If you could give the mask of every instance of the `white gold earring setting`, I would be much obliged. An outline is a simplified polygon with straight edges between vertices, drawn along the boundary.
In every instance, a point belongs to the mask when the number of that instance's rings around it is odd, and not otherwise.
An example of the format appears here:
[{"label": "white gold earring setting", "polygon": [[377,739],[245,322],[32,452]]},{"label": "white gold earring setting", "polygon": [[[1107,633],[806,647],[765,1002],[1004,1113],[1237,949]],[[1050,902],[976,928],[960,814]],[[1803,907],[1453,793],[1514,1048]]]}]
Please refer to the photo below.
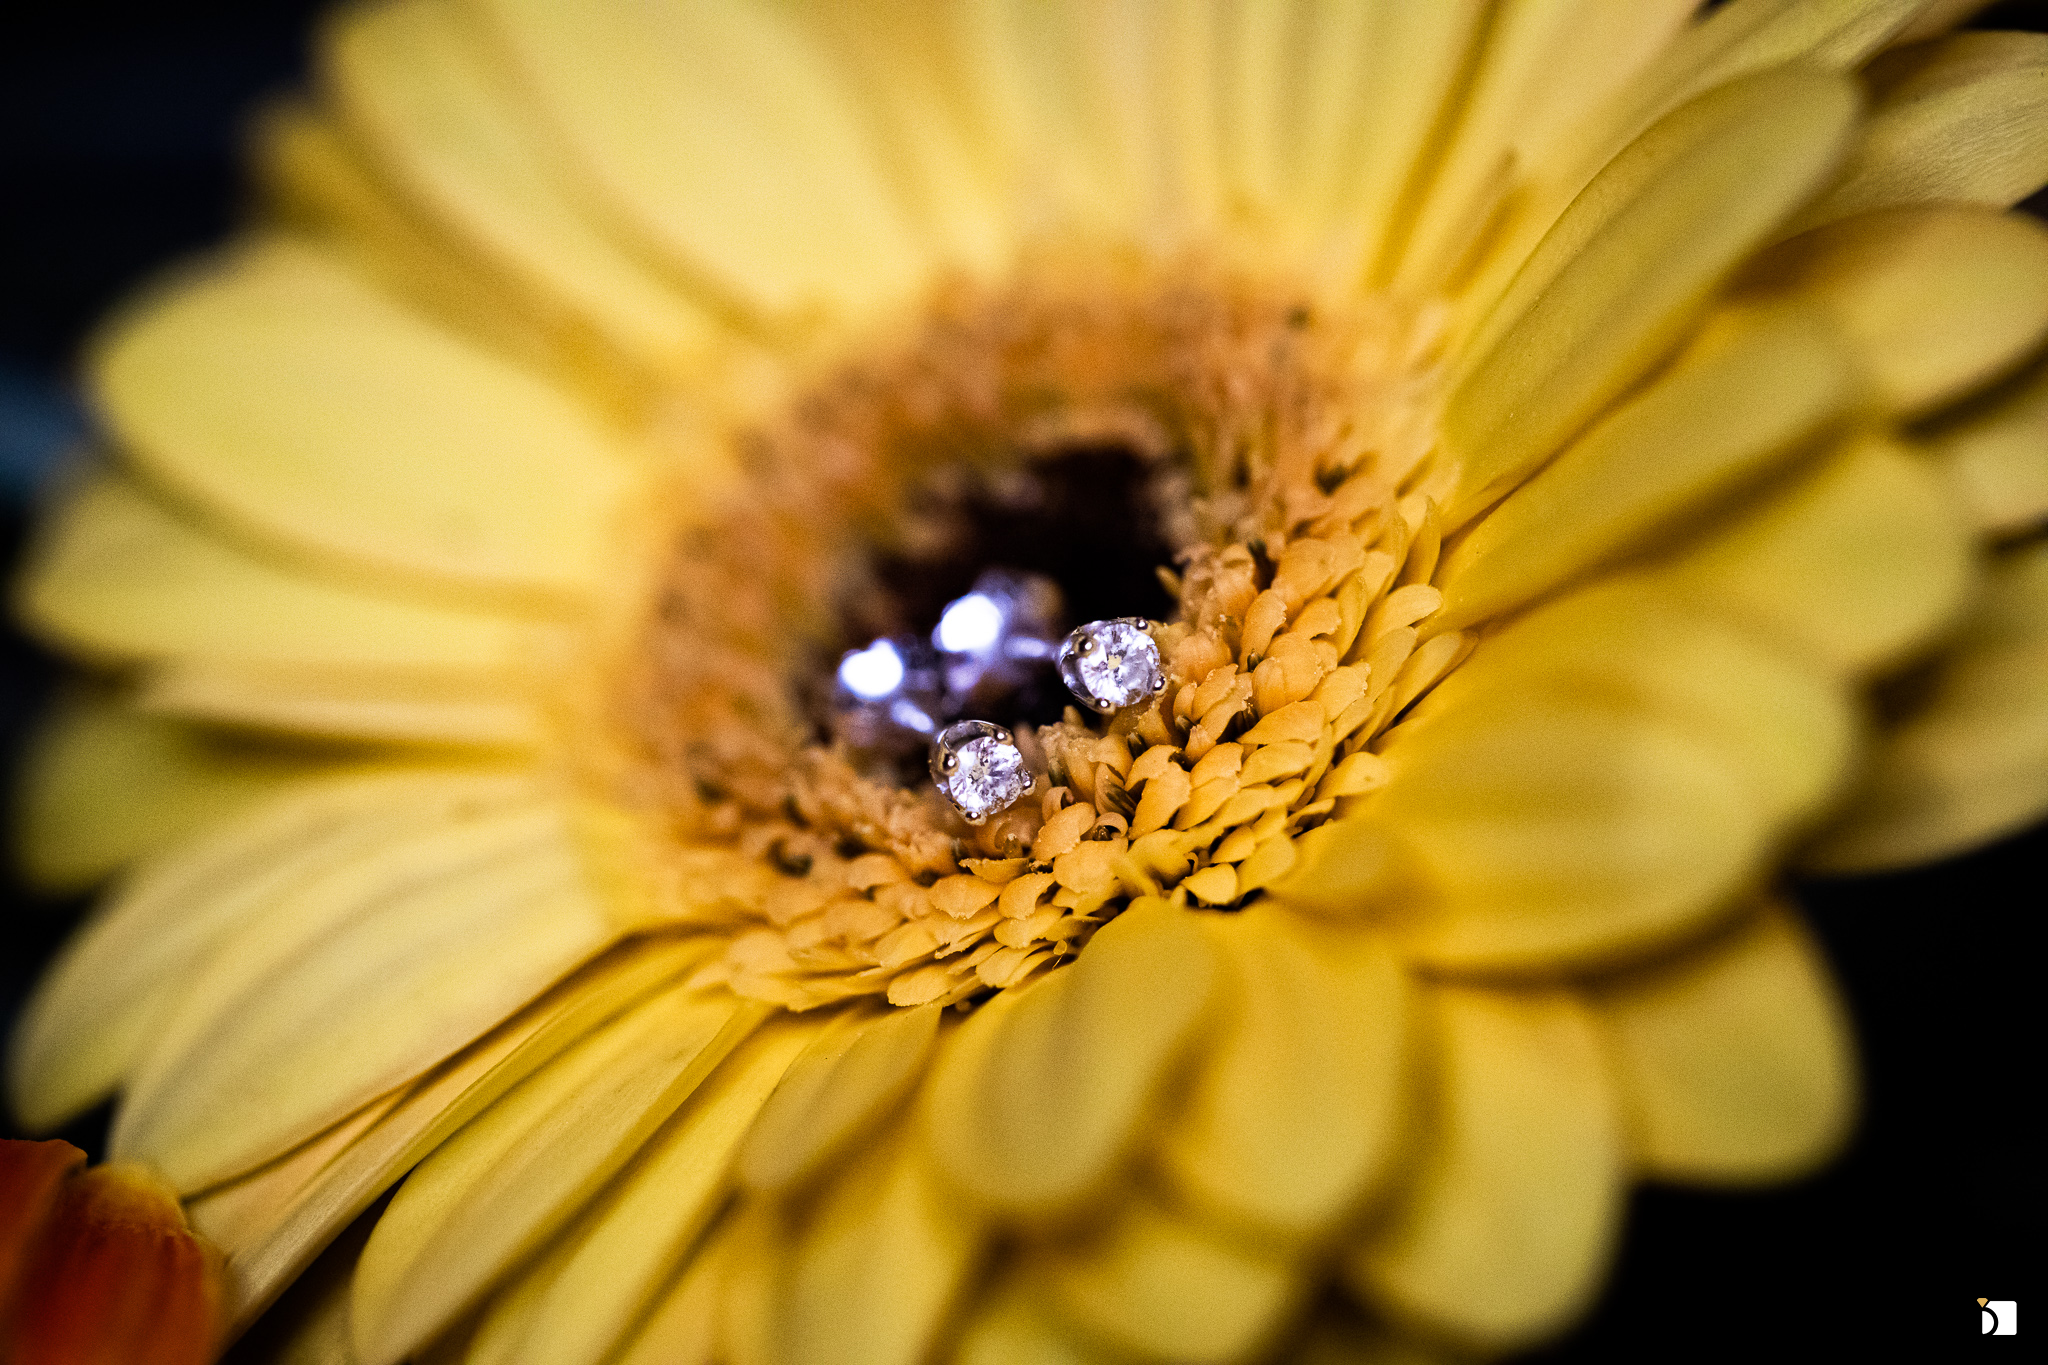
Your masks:
[{"label": "white gold earring setting", "polygon": [[1110,713],[1160,694],[1168,684],[1158,648],[1145,618],[1129,617],[1095,621],[1082,626],[1065,637],[1056,662],[1062,681],[1078,699],[1100,713]]},{"label": "white gold earring setting", "polygon": [[936,786],[968,823],[979,824],[1015,804],[1033,786],[1034,778],[1010,732],[987,721],[964,720],[944,727],[930,745],[929,769]]}]

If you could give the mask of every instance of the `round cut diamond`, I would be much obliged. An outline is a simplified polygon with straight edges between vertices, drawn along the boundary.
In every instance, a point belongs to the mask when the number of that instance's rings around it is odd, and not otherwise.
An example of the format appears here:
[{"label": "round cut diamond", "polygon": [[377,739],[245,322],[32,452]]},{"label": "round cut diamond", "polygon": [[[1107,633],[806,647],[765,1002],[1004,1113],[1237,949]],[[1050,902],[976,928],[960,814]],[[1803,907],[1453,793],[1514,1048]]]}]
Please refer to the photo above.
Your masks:
[{"label": "round cut diamond", "polygon": [[1111,712],[1147,699],[1164,689],[1166,683],[1158,649],[1143,618],[1118,618],[1085,624],[1067,637],[1057,662],[1062,679],[1074,695],[1099,712]]},{"label": "round cut diamond", "polygon": [[946,727],[933,742],[930,761],[931,774],[939,789],[969,823],[978,823],[1016,803],[1032,786],[1035,778],[1026,766],[1022,753],[1008,732],[988,722],[962,721]]}]

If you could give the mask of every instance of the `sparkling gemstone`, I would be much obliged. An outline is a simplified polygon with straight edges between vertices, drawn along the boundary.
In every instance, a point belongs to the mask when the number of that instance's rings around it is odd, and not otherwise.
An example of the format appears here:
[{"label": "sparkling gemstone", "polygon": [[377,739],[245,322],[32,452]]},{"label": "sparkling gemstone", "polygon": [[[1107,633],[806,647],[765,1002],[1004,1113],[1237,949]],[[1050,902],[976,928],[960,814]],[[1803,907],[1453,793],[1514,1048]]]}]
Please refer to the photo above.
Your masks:
[{"label": "sparkling gemstone", "polygon": [[1057,661],[1061,678],[1076,697],[1100,712],[1111,712],[1153,697],[1166,686],[1158,649],[1143,618],[1118,618],[1086,624],[1068,635]]},{"label": "sparkling gemstone", "polygon": [[1032,786],[1035,778],[1026,766],[1022,753],[1007,731],[984,721],[963,721],[947,726],[931,744],[930,771],[939,789],[970,823],[978,823],[1016,803]]}]

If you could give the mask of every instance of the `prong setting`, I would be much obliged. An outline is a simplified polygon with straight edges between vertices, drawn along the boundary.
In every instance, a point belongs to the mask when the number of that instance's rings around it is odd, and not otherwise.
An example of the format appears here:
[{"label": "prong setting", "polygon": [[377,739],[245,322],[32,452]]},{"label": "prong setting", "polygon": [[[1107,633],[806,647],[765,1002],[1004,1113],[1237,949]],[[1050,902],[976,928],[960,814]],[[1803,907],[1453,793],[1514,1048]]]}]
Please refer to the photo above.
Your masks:
[{"label": "prong setting", "polygon": [[1152,623],[1140,617],[1125,617],[1089,622],[1066,636],[1057,661],[1061,679],[1077,699],[1097,713],[1107,715],[1160,694],[1168,686],[1158,646],[1151,633]]},{"label": "prong setting", "polygon": [[1035,780],[1009,730],[985,721],[965,720],[946,726],[932,742],[929,765],[935,785],[968,824],[977,825],[1015,804],[1030,790]]}]

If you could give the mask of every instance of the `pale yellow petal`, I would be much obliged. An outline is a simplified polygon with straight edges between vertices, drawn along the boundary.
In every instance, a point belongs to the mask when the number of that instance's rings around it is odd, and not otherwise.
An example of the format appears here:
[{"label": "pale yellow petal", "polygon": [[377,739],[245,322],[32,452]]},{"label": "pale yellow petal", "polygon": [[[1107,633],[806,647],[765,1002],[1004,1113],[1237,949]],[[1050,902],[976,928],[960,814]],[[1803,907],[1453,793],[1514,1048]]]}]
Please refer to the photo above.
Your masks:
[{"label": "pale yellow petal", "polygon": [[334,740],[521,749],[535,747],[547,733],[547,722],[534,688],[524,678],[437,677],[410,671],[244,666],[190,660],[167,663],[144,671],[138,682],[134,704],[144,710],[173,717],[278,734]]},{"label": "pale yellow petal", "polygon": [[1552,141],[1612,99],[1676,34],[1697,6],[1692,0],[1521,0],[1499,6],[1491,21],[1476,70],[1458,102],[1456,127],[1447,146],[1431,158],[1428,185],[1393,278],[1398,284],[1419,289],[1441,288],[1488,233],[1496,214],[1515,211],[1504,199],[1510,185],[1541,162]]},{"label": "pale yellow petal", "polygon": [[201,1189],[251,1169],[416,1076],[500,1022],[617,937],[612,917],[587,883],[563,809],[546,801],[428,830],[302,885],[267,907],[263,919],[225,942],[182,990],[178,1008],[162,1021],[131,1077],[111,1145],[123,1157],[148,1161],[183,1192]]},{"label": "pale yellow petal", "polygon": [[318,553],[403,581],[444,584],[504,594],[582,594],[605,565],[615,505],[634,476],[616,443],[589,412],[542,379],[403,309],[317,250],[273,238],[166,290],[127,314],[98,344],[90,367],[96,397],[124,450],[152,477],[202,507],[305,553]]},{"label": "pale yellow petal", "polygon": [[1798,218],[1795,228],[1808,228],[1871,209],[1896,205],[1951,201],[2008,207],[2048,182],[2048,35],[1976,32],[1885,54],[1865,74],[1879,93],[1869,121],[1839,184]]},{"label": "pale yellow petal", "polygon": [[888,1110],[922,1074],[938,1030],[938,1008],[893,1008],[872,1019],[852,1020],[819,1038],[781,1081],[746,1140],[739,1161],[739,1178],[752,1189],[771,1192],[795,1188],[817,1172],[840,1148]]},{"label": "pale yellow petal", "polygon": [[1186,1111],[1171,1122],[1161,1140],[1161,1159],[1174,1183],[1210,1210],[1295,1237],[1314,1236],[1360,1204],[1385,1174],[1400,1133],[1399,1115],[1409,1051],[1407,975],[1382,940],[1352,930],[1320,931],[1268,902],[1231,916],[1206,917],[1204,924],[1223,951],[1226,978],[1215,1044],[1198,1065]]},{"label": "pale yellow petal", "polygon": [[1661,95],[1675,102],[1711,87],[1779,64],[1798,63],[1826,70],[1852,70],[1902,32],[1930,0],[1732,0],[1691,28],[1646,74],[1643,84],[1651,98]]},{"label": "pale yellow petal", "polygon": [[1609,958],[1692,930],[1721,912],[1764,870],[1774,846],[1837,787],[1853,754],[1855,717],[1843,688],[1826,670],[1776,650],[1653,587],[1623,584],[1567,599],[1484,646],[1383,747],[1391,778],[1360,812],[1304,839],[1302,866],[1274,890],[1288,901],[1384,920],[1410,954],[1447,968],[1554,969],[1561,961]]},{"label": "pale yellow petal", "polygon": [[370,147],[377,161],[465,241],[482,249],[535,300],[575,316],[639,362],[666,369],[698,358],[717,338],[717,322],[624,248],[552,172],[544,141],[492,66],[484,35],[454,4],[441,0],[418,0],[342,10],[321,48],[331,88],[352,131]]},{"label": "pale yellow petal", "polygon": [[83,691],[63,694],[39,725],[25,759],[17,799],[16,853],[21,870],[35,885],[69,892],[90,886],[133,861],[184,840],[263,801],[347,766],[357,755],[250,745],[197,727],[144,714],[110,696]]},{"label": "pale yellow petal", "polygon": [[1036,1286],[1010,1275],[975,1307],[964,1327],[954,1356],[960,1365],[1111,1365],[1125,1365],[1129,1358],[1078,1338],[1049,1315],[1049,1307]]},{"label": "pale yellow petal", "polygon": [[1632,1152],[1646,1175],[1691,1184],[1747,1184],[1782,1180],[1803,1173],[1834,1154],[1846,1136],[1855,1110],[1855,1067],[1849,1022],[1816,946],[1789,915],[1773,909],[1745,924],[1728,939],[1657,969],[1622,976],[1592,995],[1593,1010],[1617,1065],[1616,1085],[1628,1120]]},{"label": "pale yellow petal", "polygon": [[1309,5],[1299,24],[1300,65],[1289,74],[1296,121],[1284,144],[1296,149],[1282,212],[1305,223],[1310,266],[1330,270],[1338,284],[1353,284],[1361,275],[1376,282],[1390,269],[1391,236],[1404,217],[1408,197],[1485,25],[1487,5],[1467,0],[1418,5],[1395,0],[1330,0]]},{"label": "pale yellow petal", "polygon": [[1798,299],[1822,309],[1855,347],[1879,399],[1907,415],[1922,414],[2000,376],[2048,337],[2048,228],[2027,218],[1976,206],[1940,205],[1876,210],[1821,227],[1782,244],[1759,259],[1745,276],[1739,295],[1744,300]]},{"label": "pale yellow petal", "polygon": [[1431,993],[1439,1048],[1436,1110],[1415,1180],[1388,1224],[1367,1235],[1346,1266],[1351,1284],[1370,1304],[1474,1346],[1503,1349],[1535,1341],[1582,1312],[1597,1289],[1618,1232],[1624,1188],[1624,1139],[1596,1027],[1583,1006],[1571,996],[1443,988]]},{"label": "pale yellow petal", "polygon": [[10,1042],[9,1093],[15,1111],[34,1128],[50,1127],[103,1098],[124,1080],[147,1049],[159,1043],[166,1020],[215,946],[248,932],[274,903],[312,880],[376,853],[418,827],[459,821],[534,798],[532,784],[522,777],[480,769],[427,767],[331,780],[273,799],[147,867],[96,912],[43,978]]},{"label": "pale yellow petal", "polygon": [[1116,1163],[1141,1136],[1153,1096],[1208,1005],[1217,978],[1216,951],[1186,912],[1157,901],[1132,907],[1098,932],[1075,963],[1022,989],[1001,993],[952,1036],[938,1062],[929,1101],[930,1148],[940,1170],[973,1197],[999,1209],[1043,1214],[1073,1205],[1110,1176]]},{"label": "pale yellow petal", "polygon": [[700,962],[706,950],[702,943],[658,941],[624,946],[574,976],[409,1087],[258,1172],[198,1197],[187,1205],[193,1224],[226,1255],[227,1311],[234,1322],[244,1324],[261,1312],[329,1240],[428,1153],[516,1083],[610,1018]]},{"label": "pale yellow petal", "polygon": [[1416,722],[1456,709],[1483,712],[1523,695],[1600,696],[1677,727],[1706,745],[1745,782],[1765,817],[1781,828],[1800,826],[1832,801],[1855,760],[1860,720],[1850,689],[1833,671],[1798,652],[1781,650],[1650,578],[1631,575],[1593,586],[1536,609],[1491,638],[1416,711]]},{"label": "pale yellow petal", "polygon": [[1856,872],[1903,866],[1952,855],[2018,830],[2048,811],[2048,615],[2048,551],[2037,542],[1996,562],[1950,650],[1937,667],[1924,695],[1880,742],[1864,782],[1839,822],[1803,858],[1817,871]]},{"label": "pale yellow petal", "polygon": [[94,476],[51,520],[17,590],[19,608],[31,626],[86,656],[114,662],[190,657],[229,663],[347,669],[409,670],[431,675],[488,676],[511,670],[529,644],[535,624],[488,611],[464,610],[398,595],[363,590],[311,570],[262,558],[177,515],[125,475],[107,471]]},{"label": "pale yellow petal", "polygon": [[393,1365],[438,1333],[581,1209],[764,1017],[766,1011],[723,994],[678,988],[662,992],[586,1038],[523,1081],[439,1148],[415,1170],[383,1213],[356,1275],[352,1312],[356,1346],[364,1365]]},{"label": "pale yellow petal", "polygon": [[357,1365],[350,1340],[348,1321],[349,1280],[369,1228],[367,1220],[346,1229],[306,1270],[262,1322],[236,1342],[236,1351],[270,1365]]},{"label": "pale yellow petal", "polygon": [[1794,455],[1843,417],[1859,394],[1854,362],[1828,328],[1809,312],[1788,311],[1731,319],[1642,392],[1617,409],[1489,513],[1447,554],[1434,579],[1446,597],[1430,624],[1432,630],[1459,629],[1519,606],[1620,554],[1657,542],[1687,513]]},{"label": "pale yellow petal", "polygon": [[808,34],[786,13],[764,2],[645,6],[607,0],[560,6],[536,0],[486,0],[482,12],[600,204],[673,261],[712,301],[787,321],[816,306],[870,306],[900,297],[916,286],[926,263],[851,100]]},{"label": "pale yellow petal", "polygon": [[1446,527],[1462,524],[1519,482],[1680,340],[1711,293],[1831,171],[1847,145],[1857,100],[1849,82],[1815,73],[1786,70],[1751,77],[1703,95],[1651,128],[1592,181],[1540,244],[1496,308],[1447,402],[1442,440],[1458,472],[1457,491],[1446,510]]},{"label": "pale yellow petal", "polygon": [[1057,1311],[1089,1335],[1146,1358],[1210,1365],[1246,1359],[1269,1343],[1307,1290],[1306,1277],[1288,1259],[1233,1243],[1213,1230],[1141,1197],[1126,1198],[1113,1212],[1096,1217],[1100,1229],[1075,1248],[1026,1254],[1021,1274],[1040,1283]]},{"label": "pale yellow petal", "polygon": [[733,1224],[729,1218],[707,1235],[705,1244],[695,1250],[679,1276],[666,1288],[617,1357],[614,1365],[714,1365],[718,1360],[718,1315]]},{"label": "pale yellow petal", "polygon": [[598,1365],[620,1343],[687,1255],[728,1191],[735,1151],[771,1089],[820,1028],[818,1022],[787,1019],[771,1023],[747,1040],[706,1079],[661,1130],[655,1134],[609,1190],[549,1252],[550,1270],[535,1286],[529,1311],[508,1331],[497,1331],[502,1320],[496,1306],[488,1313],[471,1348],[470,1360],[545,1361],[552,1365]]},{"label": "pale yellow petal", "polygon": [[1666,573],[1667,581],[1762,632],[1785,649],[1847,672],[1869,672],[1905,655],[1955,616],[1973,585],[1976,572],[1968,527],[1955,499],[1932,468],[1894,444],[1873,438],[1854,442],[1724,530],[1681,554]]},{"label": "pale yellow petal", "polygon": [[821,31],[828,56],[840,65],[851,90],[875,126],[879,159],[895,178],[912,223],[938,259],[988,272],[1006,264],[1020,226],[1012,209],[1007,166],[987,131],[973,116],[974,103],[956,25],[932,22],[932,7],[910,0],[887,0],[855,6],[825,0],[801,0],[804,17]]},{"label": "pale yellow petal", "polygon": [[772,1301],[768,1360],[783,1365],[914,1365],[929,1358],[953,1300],[965,1284],[984,1242],[979,1217],[936,1179],[908,1125],[903,1125],[855,1159],[826,1189],[786,1253]]},{"label": "pale yellow petal", "polygon": [[1997,536],[2025,532],[2048,518],[2048,366],[2037,365],[2033,371],[1932,431],[1925,437],[1929,450],[1979,529]]}]

